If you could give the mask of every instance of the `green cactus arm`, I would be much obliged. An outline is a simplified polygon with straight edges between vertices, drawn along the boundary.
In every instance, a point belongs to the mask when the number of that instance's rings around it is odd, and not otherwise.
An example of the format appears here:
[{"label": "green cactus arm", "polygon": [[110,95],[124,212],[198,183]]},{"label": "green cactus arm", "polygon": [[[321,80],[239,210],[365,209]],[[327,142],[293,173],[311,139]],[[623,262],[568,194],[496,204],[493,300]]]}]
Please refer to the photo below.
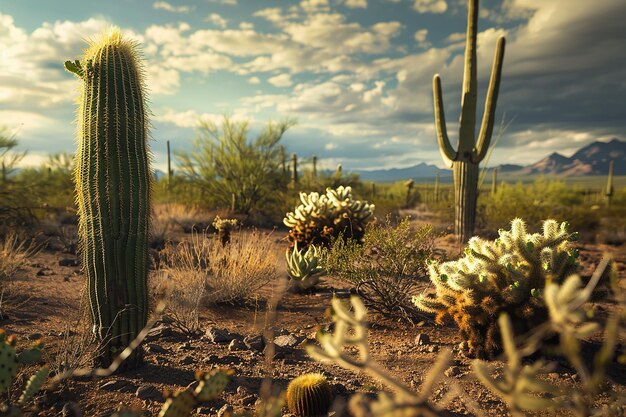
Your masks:
[{"label": "green cactus arm", "polygon": [[498,40],[493,62],[488,90],[486,98],[484,113],[480,131],[476,147],[473,154],[473,162],[478,163],[483,160],[488,151],[493,131],[497,101],[500,86],[506,40],[502,35]]},{"label": "green cactus arm", "polygon": [[452,146],[448,137],[445,118],[445,114],[443,102],[443,96],[441,84],[441,79],[438,73],[433,77],[433,90],[434,106],[435,124],[440,152],[446,166],[451,167],[454,161],[457,157],[457,153]]},{"label": "green cactus arm", "polygon": [[83,78],[84,74],[84,70],[83,72],[82,66],[79,60],[75,60],[74,62],[70,61],[65,61],[64,66],[66,70],[78,76],[79,78]]},{"label": "green cactus arm", "polygon": [[50,372],[48,367],[44,366],[37,371],[28,381],[25,388],[18,401],[18,405],[22,406],[28,402],[41,388],[46,379]]},{"label": "green cactus arm", "polygon": [[466,152],[471,152],[474,145],[476,118],[477,88],[477,32],[478,10],[478,0],[468,0],[468,16],[466,40],[464,74],[463,78],[460,126],[460,131],[458,151],[460,155],[465,155]]}]

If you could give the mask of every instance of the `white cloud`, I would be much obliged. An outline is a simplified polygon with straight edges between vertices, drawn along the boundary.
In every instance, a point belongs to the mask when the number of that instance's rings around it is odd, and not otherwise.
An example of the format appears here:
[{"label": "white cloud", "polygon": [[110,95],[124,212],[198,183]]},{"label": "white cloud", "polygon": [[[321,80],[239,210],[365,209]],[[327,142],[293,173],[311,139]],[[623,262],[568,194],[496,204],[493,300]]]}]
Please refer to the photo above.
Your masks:
[{"label": "white cloud", "polygon": [[210,13],[206,20],[222,28],[222,29],[226,28],[228,20],[224,18],[220,15],[216,13]]},{"label": "white cloud", "polygon": [[207,0],[212,3],[217,3],[225,5],[233,5],[233,6],[238,4],[237,0]]},{"label": "white cloud", "polygon": [[275,76],[268,79],[268,82],[273,85],[277,87],[288,87],[294,84],[293,83],[293,82],[290,75],[288,74],[282,74]]},{"label": "white cloud", "polygon": [[346,7],[351,8],[367,8],[368,5],[367,0],[344,0],[340,2],[346,6]]},{"label": "white cloud", "polygon": [[329,0],[300,0],[300,6],[305,12],[310,13],[325,11],[327,11],[330,9]]},{"label": "white cloud", "polygon": [[415,0],[413,9],[420,13],[443,13],[447,11],[448,7],[446,0]]},{"label": "white cloud", "polygon": [[153,8],[163,10],[174,13],[188,13],[192,10],[191,9],[190,7],[185,5],[177,6],[171,4],[165,1],[158,1],[154,3],[153,4]]},{"label": "white cloud", "polygon": [[261,83],[261,81],[258,77],[254,76],[247,79],[250,84],[257,85]]},{"label": "white cloud", "polygon": [[418,45],[419,46],[423,48],[429,48],[431,45],[431,43],[427,41],[428,31],[428,29],[420,29],[415,32],[414,37],[414,38]]}]

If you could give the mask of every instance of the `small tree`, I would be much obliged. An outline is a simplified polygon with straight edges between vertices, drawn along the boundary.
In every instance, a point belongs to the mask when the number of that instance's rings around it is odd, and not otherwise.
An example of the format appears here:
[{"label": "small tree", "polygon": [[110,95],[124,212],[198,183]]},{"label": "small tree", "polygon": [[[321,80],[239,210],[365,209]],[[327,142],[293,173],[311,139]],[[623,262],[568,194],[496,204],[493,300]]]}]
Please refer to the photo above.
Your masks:
[{"label": "small tree", "polygon": [[201,121],[199,125],[199,134],[190,152],[182,151],[175,153],[181,174],[194,181],[207,193],[214,202],[225,207],[231,205],[233,194],[235,197],[235,212],[245,214],[260,208],[275,191],[285,187],[286,181],[282,171],[279,142],[286,131],[295,124],[292,120],[275,123],[270,122],[255,140],[248,140],[249,121],[235,122],[225,115],[220,125],[208,120]]}]

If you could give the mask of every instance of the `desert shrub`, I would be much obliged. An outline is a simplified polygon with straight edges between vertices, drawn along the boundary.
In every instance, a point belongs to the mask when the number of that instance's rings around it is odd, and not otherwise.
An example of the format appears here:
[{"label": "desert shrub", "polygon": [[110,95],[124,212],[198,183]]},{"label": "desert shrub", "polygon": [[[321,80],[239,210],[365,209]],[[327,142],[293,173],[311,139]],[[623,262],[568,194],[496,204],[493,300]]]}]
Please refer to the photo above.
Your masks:
[{"label": "desert shrub", "polygon": [[568,223],[560,224],[553,220],[546,220],[543,224],[543,233],[527,234],[525,223],[519,218],[511,222],[511,231],[500,230],[498,240],[488,241],[474,236],[468,243],[463,256],[459,260],[441,263],[433,261],[429,266],[430,279],[435,287],[435,294],[421,294],[412,299],[420,310],[435,314],[438,324],[450,318],[455,322],[461,335],[467,342],[470,355],[481,357],[491,357],[501,349],[497,320],[501,313],[507,313],[514,321],[516,334],[522,334],[548,319],[542,291],[548,281],[559,283],[579,268],[577,251],[569,246],[578,234],[568,232]]},{"label": "desert shrub", "polygon": [[434,234],[431,226],[422,226],[416,229],[411,226],[409,218],[405,218],[394,228],[388,220],[382,223],[373,223],[367,227],[362,245],[351,239],[336,239],[331,247],[324,252],[322,265],[328,274],[353,285],[357,292],[371,308],[386,315],[397,316],[410,320],[416,319],[418,312],[411,301],[411,296],[417,294],[419,287],[427,282],[428,270],[427,265],[434,255]]},{"label": "desert shrub", "polygon": [[518,183],[514,185],[504,183],[499,186],[495,194],[485,192],[480,194],[478,205],[478,228],[495,231],[506,226],[512,218],[522,217],[530,224],[535,224],[550,218],[566,218],[575,230],[584,231],[594,230],[600,223],[600,213],[591,209],[591,205],[584,203],[582,193],[562,181],[549,180],[545,178],[537,178],[533,183],[527,184]]},{"label": "desert shrub", "polygon": [[18,270],[40,250],[35,243],[31,241],[30,242],[20,239],[17,233],[12,232],[5,237],[3,241],[0,241],[0,288],[3,288],[6,283],[13,278]]},{"label": "desert shrub", "polygon": [[283,222],[290,229],[288,238],[292,246],[297,242],[300,249],[306,249],[309,245],[328,246],[332,240],[340,236],[346,239],[352,239],[356,241],[361,241],[365,231],[365,226],[373,217],[374,205],[367,202],[353,199],[351,187],[340,186],[336,189],[327,189],[325,195],[314,192],[308,194],[300,193],[301,204],[297,206],[293,212],[287,213]]},{"label": "desert shrub", "polygon": [[249,122],[235,122],[224,116],[220,126],[210,121],[200,121],[199,134],[190,152],[181,151],[176,153],[179,173],[201,189],[203,195],[220,207],[230,207],[234,195],[234,208],[236,213],[247,214],[253,211],[265,211],[265,205],[271,202],[278,191],[285,188],[287,180],[281,170],[279,156],[279,143],[284,134],[294,123],[290,121],[269,124],[255,140],[248,140]]},{"label": "desert shrub", "polygon": [[223,303],[234,304],[246,303],[259,296],[259,290],[267,284],[276,280],[277,274],[275,269],[276,263],[275,251],[271,239],[257,231],[234,233],[228,245],[222,245],[218,238],[209,235],[205,232],[201,233],[194,232],[191,238],[176,245],[168,244],[165,250],[164,271],[168,274],[173,286],[181,291],[189,291],[189,295],[181,294],[179,298],[192,300],[192,307],[195,307],[197,299],[201,298],[202,303],[211,304]]}]

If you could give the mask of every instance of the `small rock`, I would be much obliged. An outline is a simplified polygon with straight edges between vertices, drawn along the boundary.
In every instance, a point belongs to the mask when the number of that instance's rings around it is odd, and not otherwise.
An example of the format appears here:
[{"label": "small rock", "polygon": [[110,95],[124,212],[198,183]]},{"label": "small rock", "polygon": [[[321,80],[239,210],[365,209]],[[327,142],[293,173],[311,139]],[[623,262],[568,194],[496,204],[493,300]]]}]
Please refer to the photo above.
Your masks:
[{"label": "small rock", "polygon": [[183,365],[189,365],[195,362],[195,358],[191,355],[188,355],[180,361],[180,364]]},{"label": "small rock", "polygon": [[236,390],[237,395],[244,397],[250,395],[250,392],[243,386],[238,386]]},{"label": "small rock", "polygon": [[243,342],[247,348],[251,350],[262,351],[265,345],[264,341],[262,336],[248,336],[243,339]]},{"label": "small rock", "polygon": [[66,258],[64,258],[58,261],[59,266],[70,267],[80,266],[79,265],[79,261],[76,259]]},{"label": "small rock", "polygon": [[460,368],[457,366],[450,366],[444,373],[444,375],[447,377],[451,377],[459,375],[461,372]]},{"label": "small rock", "polygon": [[62,411],[62,416],[65,417],[79,417],[82,415],[80,411],[80,407],[76,403],[72,402],[68,402],[63,406]]},{"label": "small rock", "polygon": [[106,391],[127,392],[132,392],[137,390],[137,386],[126,380],[117,379],[113,379],[105,382],[101,384],[99,388]]},{"label": "small rock", "polygon": [[232,339],[228,347],[228,350],[231,351],[240,350],[244,350],[247,348],[245,344],[241,341],[237,339]]},{"label": "small rock", "polygon": [[427,351],[430,353],[435,353],[439,351],[439,346],[435,345],[430,345],[429,347],[428,345]]},{"label": "small rock", "polygon": [[160,390],[155,387],[151,385],[144,385],[139,387],[136,391],[136,395],[139,399],[144,400],[163,401],[163,396]]},{"label": "small rock", "polygon": [[178,345],[177,349],[178,351],[191,350],[193,349],[193,347],[189,341],[188,341]]},{"label": "small rock", "polygon": [[220,417],[228,417],[232,414],[234,410],[232,406],[228,404],[223,405],[217,413],[217,416]]},{"label": "small rock", "polygon": [[548,377],[552,379],[559,379],[560,376],[559,373],[555,372],[551,372],[547,374]]},{"label": "small rock", "polygon": [[168,350],[156,344],[152,343],[146,346],[146,350],[149,352],[159,354],[163,354],[168,352]]},{"label": "small rock", "polygon": [[304,340],[304,337],[293,335],[295,334],[290,334],[284,335],[279,336],[274,339],[274,343],[278,348],[287,349],[291,349],[295,348],[298,344]]},{"label": "small rock", "polygon": [[428,345],[430,344],[430,340],[428,335],[420,333],[416,335],[415,340],[415,345],[420,346],[424,345]]},{"label": "small rock", "polygon": [[220,329],[212,326],[207,329],[205,333],[205,338],[207,339],[212,343],[230,343],[237,336],[224,329]]}]

